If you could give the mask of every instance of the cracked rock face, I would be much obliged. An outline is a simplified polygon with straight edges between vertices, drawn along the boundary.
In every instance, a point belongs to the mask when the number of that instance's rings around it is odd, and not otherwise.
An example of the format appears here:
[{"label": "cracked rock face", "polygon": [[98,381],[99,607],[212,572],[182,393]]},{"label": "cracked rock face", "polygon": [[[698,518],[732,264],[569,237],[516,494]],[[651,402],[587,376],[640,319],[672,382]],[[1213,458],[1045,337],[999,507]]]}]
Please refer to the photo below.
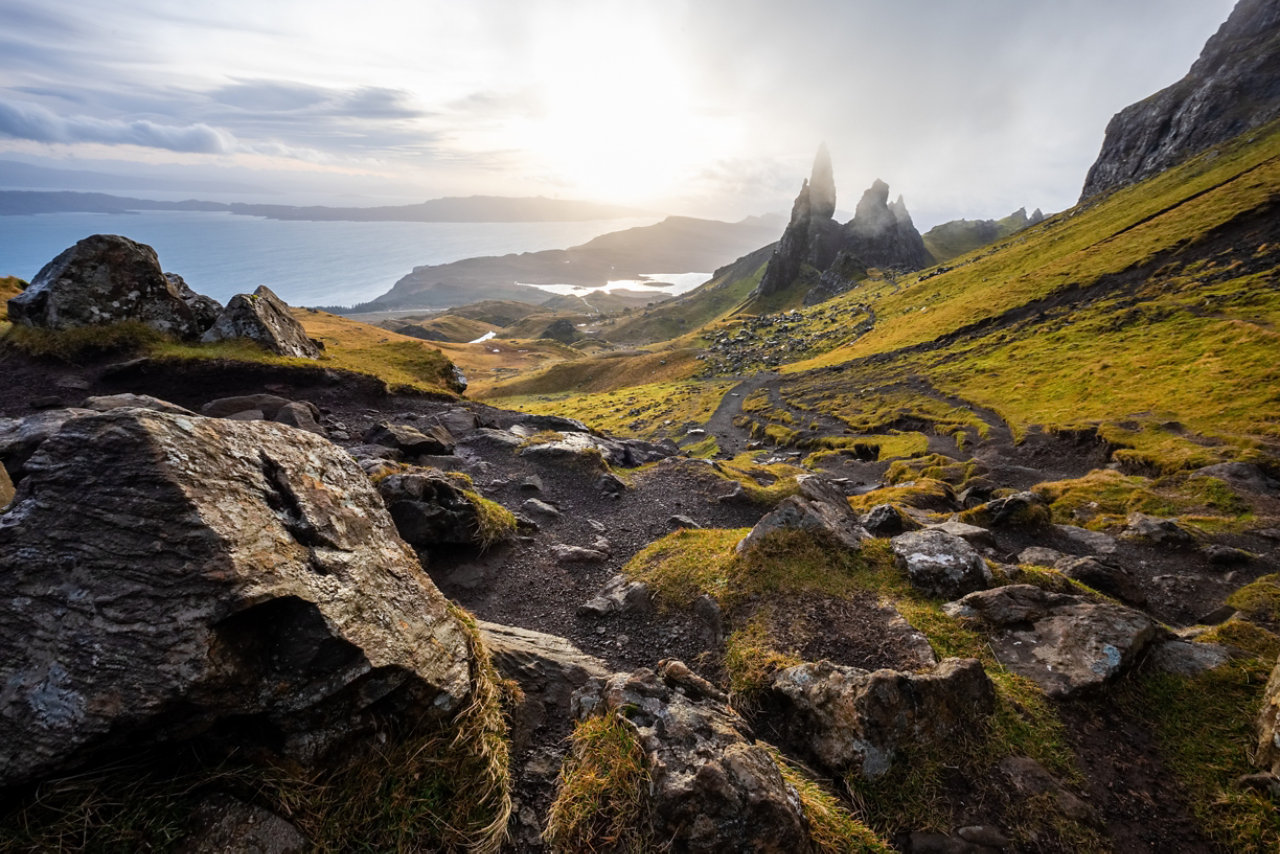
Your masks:
[{"label": "cracked rock face", "polygon": [[728,706],[725,696],[678,661],[663,661],[657,674],[647,668],[590,682],[574,699],[579,719],[614,713],[634,732],[644,750],[651,781],[655,838],[670,843],[674,851],[707,852],[750,851],[762,854],[803,854],[812,850],[806,817],[795,790],[786,783],[770,753],[755,741],[746,722]]},{"label": "cracked rock face", "polygon": [[1107,602],[1095,602],[1080,596],[1049,592],[1030,585],[1013,585],[972,593],[944,607],[951,616],[977,617],[996,629],[989,643],[1000,662],[1012,671],[1035,681],[1049,697],[1067,698],[1102,685],[1132,666],[1149,644],[1161,637],[1161,630],[1154,621],[1141,612]]},{"label": "cracked rock face", "polygon": [[239,745],[256,741],[306,762],[370,728],[378,711],[446,716],[466,702],[471,692],[469,636],[398,536],[369,479],[343,451],[313,434],[276,424],[239,422],[130,409],[71,418],[27,459],[14,502],[0,518],[0,646],[0,785],[18,783],[85,762],[98,750],[187,738],[213,729]]},{"label": "cracked rock face", "polygon": [[778,671],[772,678],[764,702],[776,710],[782,736],[833,775],[852,773],[868,778],[880,777],[889,770],[895,756],[903,749],[940,743],[978,725],[994,708],[995,692],[979,661],[972,659],[946,659],[929,672],[909,673],[883,669],[874,672],[824,661],[804,663]]}]

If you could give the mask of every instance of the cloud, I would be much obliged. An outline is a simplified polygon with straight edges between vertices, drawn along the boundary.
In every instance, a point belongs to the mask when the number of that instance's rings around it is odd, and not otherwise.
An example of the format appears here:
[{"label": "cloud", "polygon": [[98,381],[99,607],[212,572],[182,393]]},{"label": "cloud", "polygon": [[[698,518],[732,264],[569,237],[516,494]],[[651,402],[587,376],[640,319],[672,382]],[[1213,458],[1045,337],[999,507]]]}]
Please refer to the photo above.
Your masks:
[{"label": "cloud", "polygon": [[41,106],[29,103],[0,101],[0,134],[16,138],[48,143],[97,143],[109,145],[133,145],[189,153],[224,154],[235,150],[236,142],[231,134],[202,123],[180,126],[158,124],[144,119],[130,121],[79,116],[62,117]]}]

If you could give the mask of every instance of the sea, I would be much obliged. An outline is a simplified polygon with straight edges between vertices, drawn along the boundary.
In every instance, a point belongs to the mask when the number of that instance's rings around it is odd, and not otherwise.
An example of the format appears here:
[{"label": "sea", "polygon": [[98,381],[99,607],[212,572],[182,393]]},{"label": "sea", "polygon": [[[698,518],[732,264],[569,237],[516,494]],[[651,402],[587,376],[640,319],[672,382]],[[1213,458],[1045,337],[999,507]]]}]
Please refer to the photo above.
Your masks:
[{"label": "sea", "polygon": [[[570,222],[479,223],[341,222],[281,221],[216,212],[143,212],[127,214],[63,213],[0,217],[0,276],[11,275],[30,281],[44,264],[77,241],[95,233],[119,234],[154,247],[164,271],[179,274],[193,289],[223,302],[265,284],[289,304],[303,306],[349,306],[379,297],[416,266],[446,263],[470,257],[569,248],[606,233],[655,223],[655,217]],[[611,282],[611,288],[668,293],[684,292],[709,278],[707,273],[669,272],[644,275],[667,285],[657,288],[653,282]],[[587,293],[587,289],[550,285],[542,289],[554,293]]]}]

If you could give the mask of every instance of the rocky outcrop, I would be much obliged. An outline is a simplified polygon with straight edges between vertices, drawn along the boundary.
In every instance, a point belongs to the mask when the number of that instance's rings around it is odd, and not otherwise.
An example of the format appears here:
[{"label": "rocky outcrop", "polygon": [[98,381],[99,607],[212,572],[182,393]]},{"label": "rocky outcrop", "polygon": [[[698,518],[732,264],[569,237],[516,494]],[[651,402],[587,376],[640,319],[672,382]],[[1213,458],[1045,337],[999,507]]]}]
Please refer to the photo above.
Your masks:
[{"label": "rocky outcrop", "polygon": [[363,439],[366,444],[380,445],[400,451],[411,456],[426,455],[431,456],[452,455],[456,448],[456,441],[446,428],[436,425],[430,425],[420,429],[413,426],[384,420],[374,424],[365,432]]},{"label": "rocky outcrop", "polygon": [[434,469],[420,468],[390,475],[377,480],[377,489],[386,504],[398,532],[405,541],[419,550],[441,545],[481,545],[482,539],[478,509],[467,496],[460,481]]},{"label": "rocky outcrop", "polygon": [[901,197],[892,203],[888,201],[889,186],[878,179],[864,194],[851,221],[842,227],[833,218],[836,198],[830,156],[824,143],[818,151],[810,177],[803,185],[794,203],[790,221],[771,258],[754,295],[768,297],[803,284],[805,304],[814,304],[843,292],[867,276],[867,267],[878,267],[900,271],[918,270],[933,263]]},{"label": "rocky outcrop", "polygon": [[972,659],[946,659],[929,672],[909,673],[886,669],[872,672],[825,661],[806,663],[781,670],[773,675],[761,701],[785,742],[802,750],[814,763],[837,777],[852,773],[865,778],[880,777],[889,770],[895,756],[905,749],[937,745],[980,726],[983,719],[994,710],[995,692],[979,661]]},{"label": "rocky outcrop", "polygon": [[944,607],[951,616],[979,618],[995,629],[989,644],[1000,662],[1010,670],[1034,681],[1051,697],[1066,698],[1103,684],[1132,666],[1149,644],[1163,634],[1157,624],[1143,613],[1107,602],[1095,602],[1081,596],[1054,593],[1029,585],[1014,585],[972,593]]},{"label": "rocky outcrop", "polygon": [[652,803],[653,837],[677,851],[702,852],[752,851],[761,854],[801,854],[812,850],[806,818],[795,790],[784,780],[770,752],[754,740],[747,722],[729,707],[725,695],[677,661],[663,661],[656,674],[647,668],[590,682],[574,699],[578,719],[612,714],[633,732],[643,749],[650,780],[648,795]]},{"label": "rocky outcrop", "polygon": [[252,295],[240,294],[234,295],[215,322],[203,335],[201,340],[207,343],[225,340],[247,339],[278,355],[314,359],[320,356],[320,348],[316,342],[308,337],[302,326],[289,312],[288,305],[265,286],[259,286]]},{"label": "rocky outcrop", "polygon": [[1099,157],[1089,170],[1080,201],[1133,184],[1162,171],[1199,152],[1280,117],[1280,3],[1275,0],[1240,0],[1228,19],[1208,42],[1185,78],[1116,114],[1109,122]]},{"label": "rocky outcrop", "polygon": [[308,762],[369,731],[379,715],[427,722],[463,708],[473,691],[470,637],[401,539],[366,475],[340,449],[309,433],[278,425],[124,409],[70,418],[28,458],[16,498],[0,520],[0,649],[0,787],[87,762],[100,752],[202,736],[212,744],[264,750]]},{"label": "rocky outcrop", "polygon": [[155,249],[124,237],[98,234],[83,239],[46,264],[23,292],[8,301],[8,316],[13,323],[56,330],[138,321],[165,334],[188,340],[198,338],[208,327],[209,299],[195,294],[176,275],[170,279],[162,272]]},{"label": "rocky outcrop", "polygon": [[803,475],[798,478],[799,494],[786,498],[756,524],[746,537],[737,543],[736,550],[740,553],[747,551],[775,531],[791,529],[805,531],[825,536],[833,542],[853,551],[859,550],[863,541],[871,537],[863,527],[843,494],[828,482],[815,475]]}]

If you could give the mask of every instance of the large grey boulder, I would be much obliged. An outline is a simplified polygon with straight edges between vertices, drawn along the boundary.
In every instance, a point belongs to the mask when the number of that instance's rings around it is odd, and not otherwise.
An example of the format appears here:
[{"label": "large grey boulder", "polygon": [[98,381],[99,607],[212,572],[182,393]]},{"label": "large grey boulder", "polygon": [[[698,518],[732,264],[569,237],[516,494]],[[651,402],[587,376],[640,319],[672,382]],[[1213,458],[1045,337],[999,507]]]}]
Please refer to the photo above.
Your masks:
[{"label": "large grey boulder", "polygon": [[259,286],[252,295],[238,294],[233,296],[214,324],[205,331],[201,340],[207,343],[224,340],[249,339],[271,352],[279,355],[314,359],[320,356],[320,347],[307,336],[302,326],[289,312],[288,305],[265,286]]},{"label": "large grey boulder", "polygon": [[1031,585],[1013,585],[972,593],[944,607],[949,615],[981,619],[995,630],[990,638],[991,648],[1001,663],[1012,671],[1036,682],[1049,697],[1066,698],[1100,686],[1131,667],[1151,643],[1164,634],[1154,621],[1141,612],[1108,602],[1096,602],[1077,595],[1053,593]]},{"label": "large grey boulder", "polygon": [[901,534],[891,539],[891,546],[900,567],[906,574],[911,584],[928,595],[951,598],[988,587],[992,582],[992,575],[984,559],[964,539],[941,530],[928,529]]},{"label": "large grey boulder", "polygon": [[23,418],[0,418],[0,465],[4,466],[16,482],[25,473],[25,463],[43,441],[60,430],[65,423],[77,417],[92,414],[89,409],[58,409],[45,411]]},{"label": "large grey boulder", "polygon": [[863,542],[871,537],[851,508],[844,494],[822,478],[810,474],[798,477],[799,493],[785,499],[755,525],[748,535],[737,544],[736,549],[740,554],[755,546],[771,533],[780,530],[801,530],[823,535],[850,550],[859,551]]},{"label": "large grey boulder", "polygon": [[454,454],[457,443],[447,429],[437,425],[424,426],[423,430],[410,425],[397,423],[384,420],[376,423],[365,432],[363,439],[365,443],[393,448],[413,456],[424,455],[438,456]]},{"label": "large grey boulder", "polygon": [[307,762],[372,729],[375,713],[428,721],[462,709],[472,695],[470,638],[399,536],[368,478],[343,451],[311,433],[268,423],[247,423],[127,409],[70,419],[29,458],[14,501],[0,522],[0,762],[0,786],[15,784],[88,761],[96,752],[189,738],[211,731],[242,749],[265,748]]},{"label": "large grey boulder", "polygon": [[780,670],[773,675],[762,701],[785,741],[803,751],[817,765],[838,777],[851,773],[867,778],[877,778],[888,771],[895,757],[904,749],[940,744],[976,727],[994,710],[995,692],[979,661],[972,659],[946,659],[929,672],[909,673],[885,669],[872,672],[827,661],[809,662]]},{"label": "large grey boulder", "polygon": [[664,661],[656,674],[648,668],[591,681],[573,699],[579,720],[611,714],[633,732],[643,750],[651,782],[649,790],[654,837],[677,851],[704,852],[752,851],[761,854],[803,854],[812,850],[807,821],[795,790],[785,782],[772,755],[754,739],[746,722],[729,707],[725,696],[678,661]]},{"label": "large grey boulder", "polygon": [[83,239],[54,258],[39,271],[28,287],[8,302],[9,320],[27,326],[61,330],[131,321],[140,322],[163,333],[185,339],[197,339],[208,326],[206,305],[184,285],[169,280],[161,269],[156,253],[151,247],[120,236],[99,234]]}]

